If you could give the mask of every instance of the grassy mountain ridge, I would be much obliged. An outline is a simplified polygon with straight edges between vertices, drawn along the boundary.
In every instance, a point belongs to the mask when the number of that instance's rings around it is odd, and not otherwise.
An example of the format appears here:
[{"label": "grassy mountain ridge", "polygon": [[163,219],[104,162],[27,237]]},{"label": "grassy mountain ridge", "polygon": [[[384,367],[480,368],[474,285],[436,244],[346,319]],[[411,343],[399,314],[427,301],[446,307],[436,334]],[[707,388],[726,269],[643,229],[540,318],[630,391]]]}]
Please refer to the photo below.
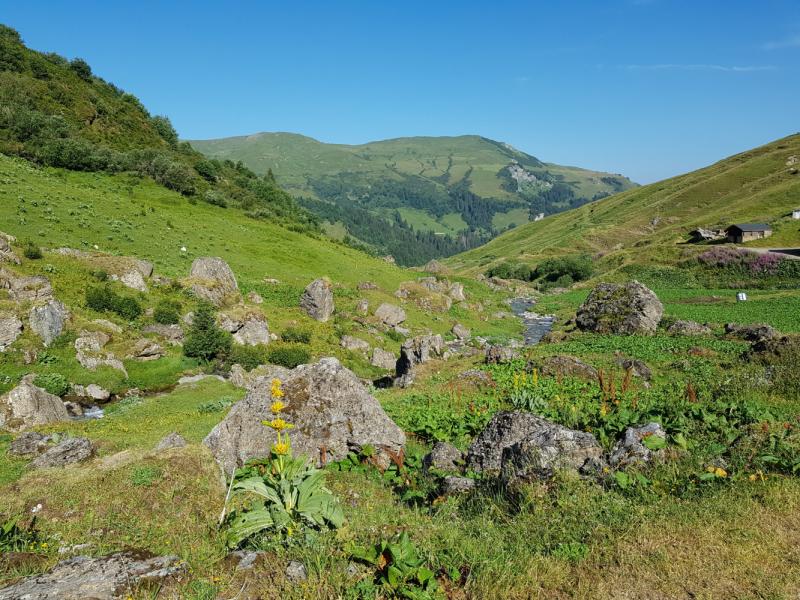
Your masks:
[{"label": "grassy mountain ridge", "polygon": [[800,134],[796,134],[733,156],[700,170],[628,191],[518,228],[503,234],[482,247],[447,259],[447,264],[466,273],[478,273],[493,263],[508,259],[533,264],[546,257],[579,254],[593,255],[621,244],[623,248],[604,257],[608,267],[617,268],[629,262],[674,262],[685,247],[689,232],[697,227],[722,228],[737,222],[768,222],[775,231],[774,236],[746,245],[766,247],[799,247],[800,243],[797,221],[788,218],[792,209],[800,203],[800,178],[796,168],[786,163],[800,152]]}]

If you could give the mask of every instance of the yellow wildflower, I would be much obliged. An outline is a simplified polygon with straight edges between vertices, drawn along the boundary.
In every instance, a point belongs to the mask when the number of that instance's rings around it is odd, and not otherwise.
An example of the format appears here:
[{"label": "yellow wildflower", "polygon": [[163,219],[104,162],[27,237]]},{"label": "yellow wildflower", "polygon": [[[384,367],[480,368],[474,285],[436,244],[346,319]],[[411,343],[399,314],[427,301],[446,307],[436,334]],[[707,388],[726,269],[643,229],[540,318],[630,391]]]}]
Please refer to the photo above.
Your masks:
[{"label": "yellow wildflower", "polygon": [[727,472],[723,469],[722,468],[718,468],[714,471],[717,476],[721,477],[725,477],[727,476]]},{"label": "yellow wildflower", "polygon": [[277,414],[286,407],[281,401],[277,400],[271,405],[271,409],[274,414]]},{"label": "yellow wildflower", "polygon": [[293,425],[287,424],[283,419],[278,418],[271,422],[267,424],[274,429],[279,432],[286,428],[291,428]]},{"label": "yellow wildflower", "polygon": [[273,446],[273,450],[276,454],[281,456],[285,455],[288,451],[288,445],[283,443],[281,443]]}]

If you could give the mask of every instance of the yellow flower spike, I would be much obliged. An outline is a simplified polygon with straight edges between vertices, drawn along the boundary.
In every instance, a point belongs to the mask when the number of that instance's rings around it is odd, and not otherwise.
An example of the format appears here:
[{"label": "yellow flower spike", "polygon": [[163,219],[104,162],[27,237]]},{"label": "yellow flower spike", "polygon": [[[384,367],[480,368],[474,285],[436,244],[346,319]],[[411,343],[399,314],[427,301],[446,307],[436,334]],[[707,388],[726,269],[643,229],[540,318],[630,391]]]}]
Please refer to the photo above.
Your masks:
[{"label": "yellow flower spike", "polygon": [[282,456],[287,454],[288,450],[288,445],[286,444],[281,443],[273,446],[273,450],[277,455]]},{"label": "yellow flower spike", "polygon": [[282,403],[282,402],[278,400],[271,405],[271,409],[274,414],[277,414],[287,406]]},{"label": "yellow flower spike", "polygon": [[276,419],[270,423],[268,423],[268,425],[277,431],[281,431],[287,427],[287,423],[283,420],[279,418]]}]

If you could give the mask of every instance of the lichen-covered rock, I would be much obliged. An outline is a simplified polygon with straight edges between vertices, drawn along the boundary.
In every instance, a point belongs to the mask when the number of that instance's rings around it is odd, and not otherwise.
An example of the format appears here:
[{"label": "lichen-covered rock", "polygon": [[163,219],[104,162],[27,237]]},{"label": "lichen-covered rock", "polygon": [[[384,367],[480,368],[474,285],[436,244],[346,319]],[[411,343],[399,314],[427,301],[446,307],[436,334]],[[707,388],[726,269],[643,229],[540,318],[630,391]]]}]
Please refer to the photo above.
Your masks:
[{"label": "lichen-covered rock", "polygon": [[355,312],[363,316],[366,316],[370,302],[368,298],[363,298],[358,301],[356,305]]},{"label": "lichen-covered rock", "polygon": [[146,550],[129,549],[98,557],[78,556],[61,561],[43,574],[39,574],[0,590],[0,600],[115,600],[133,595],[140,585],[158,585],[184,571],[184,563],[176,556],[157,556]]},{"label": "lichen-covered rock", "polygon": [[38,301],[45,301],[52,298],[52,289],[50,279],[41,275],[33,275],[25,277],[17,278],[9,280],[9,298],[20,302],[25,300]]},{"label": "lichen-covered rock", "polygon": [[385,324],[393,327],[405,321],[408,318],[405,312],[402,308],[386,303],[381,303],[375,312],[375,317],[381,319]]},{"label": "lichen-covered rock", "polygon": [[5,262],[18,265],[21,265],[21,260],[12,249],[4,236],[0,236],[0,262]]},{"label": "lichen-covered rock", "polygon": [[73,437],[66,439],[51,447],[43,454],[26,465],[25,469],[56,468],[78,463],[89,459],[95,456],[95,450],[94,446],[90,440],[84,437]]},{"label": "lichen-covered rock", "polygon": [[130,354],[125,357],[128,359],[133,359],[139,361],[150,361],[155,360],[165,355],[166,353],[162,347],[151,339],[143,338],[138,340],[132,348]]},{"label": "lichen-covered rock", "polygon": [[52,298],[46,301],[44,305],[32,307],[29,313],[29,323],[32,331],[42,339],[45,346],[48,347],[62,332],[64,328],[64,321],[70,317],[70,315],[63,303],[58,300]]},{"label": "lichen-covered rock", "polygon": [[754,342],[750,349],[744,356],[747,360],[755,360],[769,363],[777,359],[785,360],[787,358],[800,355],[800,336],[796,335],[789,335],[778,337],[767,337]]},{"label": "lichen-covered rock", "polygon": [[432,468],[442,471],[456,471],[460,470],[464,457],[462,452],[450,444],[443,442],[437,442],[429,454],[425,455],[422,460],[422,467],[426,470]]},{"label": "lichen-covered rock", "polygon": [[642,442],[645,437],[652,436],[656,436],[666,440],[666,433],[661,424],[652,422],[643,425],[628,427],[623,437],[613,447],[610,455],[609,462],[612,466],[617,467],[628,464],[643,463],[649,463],[657,453],[646,447]]},{"label": "lichen-covered rock", "polygon": [[348,335],[344,335],[341,339],[340,344],[341,347],[346,350],[368,352],[370,348],[370,344],[363,340]]},{"label": "lichen-covered rock", "polygon": [[162,450],[170,448],[175,448],[184,447],[187,445],[187,441],[179,434],[174,431],[161,439],[155,448],[157,450]]},{"label": "lichen-covered rock", "polygon": [[395,370],[397,360],[394,353],[382,349],[378,347],[373,349],[373,353],[369,363],[372,365],[387,370]]},{"label": "lichen-covered rock", "polygon": [[644,363],[638,359],[622,358],[614,359],[614,363],[619,365],[626,370],[630,369],[632,371],[632,375],[641,379],[648,380],[652,377],[653,373],[651,369]]},{"label": "lichen-covered rock", "polygon": [[106,401],[110,398],[111,394],[109,391],[96,384],[91,384],[85,387],[85,396],[93,399],[99,401]]},{"label": "lichen-covered rock", "polygon": [[397,377],[401,377],[412,372],[415,367],[436,358],[440,357],[444,349],[444,343],[441,335],[421,335],[404,342],[401,347],[401,355],[396,364],[396,371]]},{"label": "lichen-covered rock", "polygon": [[[585,381],[596,381],[598,378],[598,371],[592,366],[576,358],[569,356],[552,356],[546,358],[541,362],[540,373],[545,376],[556,376],[558,375],[576,377]],[[531,363],[525,367],[531,369],[535,366]]]},{"label": "lichen-covered rock", "polygon": [[233,386],[250,388],[261,379],[271,379],[276,378],[282,380],[291,372],[288,368],[275,365],[261,365],[248,372],[240,365],[236,364],[231,367],[230,377],[229,381]]},{"label": "lichen-covered rock", "polygon": [[734,335],[752,343],[755,343],[763,340],[780,338],[784,335],[780,331],[763,322],[755,322],[747,325],[738,325],[734,323],[730,323],[726,324],[725,329],[726,333]]},{"label": "lichen-covered rock", "polygon": [[128,374],[123,363],[118,359],[116,359],[113,353],[98,354],[90,353],[79,348],[76,354],[76,360],[85,368],[94,372],[101,366],[106,366],[120,371],[128,378]]},{"label": "lichen-covered rock", "polygon": [[441,493],[444,494],[460,492],[462,493],[470,491],[477,487],[477,480],[471,478],[452,476],[446,476],[442,482]]},{"label": "lichen-covered rock", "polygon": [[580,330],[602,333],[627,334],[655,332],[663,312],[663,307],[656,294],[640,283],[634,281],[624,285],[601,283],[590,293],[587,299],[581,306],[576,315],[576,325]]},{"label": "lichen-covered rock", "polygon": [[450,309],[452,302],[451,298],[437,291],[432,291],[419,282],[402,282],[395,293],[398,298],[411,300],[420,309],[429,312],[438,312],[443,313]]},{"label": "lichen-covered rock", "polygon": [[80,351],[98,351],[108,344],[111,338],[103,332],[90,332],[84,329],[80,332],[79,336],[74,343],[75,348]]},{"label": "lichen-covered rock", "polygon": [[120,281],[126,286],[132,289],[143,292],[149,292],[149,289],[145,283],[141,271],[137,269],[138,270],[132,270],[124,274],[120,277]]},{"label": "lichen-covered rock", "polygon": [[570,430],[536,414],[517,411],[500,411],[493,416],[482,433],[469,444],[466,467],[476,472],[504,473],[507,477],[514,478],[528,469],[566,468],[579,469],[589,460],[602,458],[603,450],[591,433]]},{"label": "lichen-covered rock", "polygon": [[[326,462],[342,460],[351,452],[359,452],[367,445],[374,447],[376,460],[383,466],[388,466],[391,459],[386,449],[398,454],[406,442],[404,433],[386,414],[378,401],[368,392],[355,374],[341,365],[335,358],[325,358],[315,363],[300,366],[290,372],[282,379],[283,401],[286,407],[281,414],[282,419],[294,426],[290,433],[294,457],[305,454],[315,463],[322,464],[324,450]],[[212,430],[203,442],[210,448],[215,459],[224,463],[226,472],[252,458],[269,456],[272,444],[277,442],[277,432],[261,423],[275,419],[270,408],[274,400],[271,394],[271,381],[262,379],[251,388],[243,400],[235,404],[224,420]]]},{"label": "lichen-covered rock", "polygon": [[467,380],[473,383],[484,385],[488,385],[492,383],[490,378],[486,372],[476,369],[472,369],[463,372],[457,375],[457,378]]},{"label": "lichen-covered rock", "polygon": [[143,259],[134,259],[136,263],[137,268],[142,275],[143,276],[148,278],[152,276],[154,268],[154,265],[148,261]]},{"label": "lichen-covered rock", "polygon": [[666,333],[670,334],[674,334],[692,336],[710,335],[714,332],[708,327],[697,323],[693,321],[678,320],[668,328],[667,327]]},{"label": "lichen-covered rock", "polygon": [[327,322],[334,309],[334,302],[331,284],[326,283],[324,279],[319,278],[308,285],[299,303],[300,308],[306,315],[315,320],[321,322]]},{"label": "lichen-covered rock", "polygon": [[253,303],[258,304],[262,304],[264,301],[260,294],[254,290],[250,291],[246,297],[247,301]]},{"label": "lichen-covered rock", "polygon": [[191,288],[197,297],[205,300],[218,307],[233,300],[242,300],[238,292],[238,284],[231,268],[225,261],[218,257],[199,257],[193,261],[190,273]]},{"label": "lichen-covered rock", "polygon": [[141,331],[142,335],[149,334],[156,334],[171,342],[181,344],[185,341],[186,337],[182,328],[176,324],[147,324]]},{"label": "lichen-covered rock", "polygon": [[51,447],[51,443],[54,438],[54,434],[47,434],[31,431],[22,433],[11,443],[7,455],[12,456],[30,458],[37,457],[45,452]]},{"label": "lichen-covered rock", "polygon": [[233,335],[234,342],[240,345],[244,345],[255,346],[259,344],[268,344],[271,339],[267,319],[262,315],[248,314],[245,319],[242,325]]},{"label": "lichen-covered rock", "polygon": [[111,322],[107,320],[103,319],[96,319],[91,322],[95,324],[110,330],[117,333],[122,333],[122,328]]},{"label": "lichen-covered rock", "polygon": [[38,425],[69,420],[69,415],[63,403],[59,397],[51,394],[27,381],[23,380],[19,385],[0,397],[0,429],[5,429],[11,431],[20,431]]},{"label": "lichen-covered rock", "polygon": [[445,293],[445,287],[440,286],[436,277],[425,277],[421,278],[416,279],[422,286],[431,291],[441,293]]},{"label": "lichen-covered rock", "polygon": [[0,314],[0,352],[13,343],[21,334],[23,330],[23,324],[21,320],[15,316],[6,314]]},{"label": "lichen-covered rock", "polygon": [[356,289],[359,291],[376,290],[383,289],[370,281],[359,282]]},{"label": "lichen-covered rock", "polygon": [[464,326],[458,323],[453,326],[452,330],[451,330],[455,337],[459,339],[465,339],[471,337],[471,331]]},{"label": "lichen-covered rock", "polygon": [[507,362],[513,359],[523,358],[521,354],[510,348],[500,345],[492,345],[486,352],[486,356],[485,360],[486,364],[500,364],[504,362]]},{"label": "lichen-covered rock", "polygon": [[449,288],[447,293],[449,297],[455,301],[460,302],[465,301],[467,298],[461,283],[456,282],[451,284]]},{"label": "lichen-covered rock", "polygon": [[438,275],[445,274],[449,274],[453,271],[438,261],[434,259],[426,264],[422,269],[422,270],[426,272],[431,273]]}]

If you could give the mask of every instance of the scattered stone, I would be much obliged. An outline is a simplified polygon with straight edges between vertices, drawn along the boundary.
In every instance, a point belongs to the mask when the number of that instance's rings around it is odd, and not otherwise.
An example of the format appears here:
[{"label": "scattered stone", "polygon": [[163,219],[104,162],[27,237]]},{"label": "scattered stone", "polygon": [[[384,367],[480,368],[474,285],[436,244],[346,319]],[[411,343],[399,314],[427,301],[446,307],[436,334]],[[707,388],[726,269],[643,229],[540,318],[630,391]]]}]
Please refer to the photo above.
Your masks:
[{"label": "scattered stone", "polygon": [[370,281],[359,282],[356,289],[359,291],[376,290],[383,289]]},{"label": "scattered stone", "polygon": [[390,255],[389,255],[382,258],[383,261],[388,263],[395,264],[395,259]]},{"label": "scattered stone", "polygon": [[464,291],[463,284],[456,282],[451,284],[447,293],[450,298],[458,302],[464,301],[467,299]]},{"label": "scattered stone", "polygon": [[[585,381],[594,381],[598,379],[598,371],[592,366],[576,358],[569,356],[552,356],[544,359],[541,364],[540,373],[544,376],[556,376],[558,375],[576,377]],[[531,363],[525,366],[527,370],[533,369],[533,364]]]},{"label": "scattered stone", "polygon": [[147,317],[152,318],[154,315],[154,310],[153,308],[149,308],[144,311],[144,315]]},{"label": "scattered stone", "polygon": [[549,290],[549,295],[558,295],[568,293],[570,292],[570,289],[565,287],[554,287]]},{"label": "scattered stone", "polygon": [[4,236],[0,236],[0,262],[6,262],[17,265],[21,265],[21,260],[15,253],[10,246],[8,242]]},{"label": "scattered stone", "polygon": [[365,341],[355,337],[347,335],[345,335],[341,338],[340,345],[341,347],[346,350],[366,352],[370,351],[370,344]]},{"label": "scattered stone", "polygon": [[632,375],[643,380],[649,380],[653,374],[651,369],[644,363],[638,359],[622,358],[614,359],[614,363],[619,365],[626,370],[631,369],[632,371]]},{"label": "scattered stone", "polygon": [[113,353],[106,353],[105,358],[101,355],[87,355],[84,351],[79,349],[76,355],[76,359],[83,367],[95,372],[96,372],[99,366],[107,366],[120,371],[128,378],[128,374],[123,364],[120,360],[116,359]]},{"label": "scattered stone", "polygon": [[85,388],[85,392],[83,396],[91,398],[97,401],[107,401],[111,396],[110,392],[106,390],[100,386],[96,384],[91,384]]},{"label": "scattered stone", "polygon": [[714,332],[709,327],[699,324],[693,321],[678,320],[667,329],[665,333],[691,336],[710,335]]},{"label": "scattered stone", "polygon": [[93,444],[88,438],[82,437],[73,437],[64,440],[49,449],[43,454],[26,465],[25,469],[57,468],[84,461],[92,458],[95,454],[95,449]]},{"label": "scattered stone", "polygon": [[141,331],[142,335],[151,334],[156,334],[175,344],[182,344],[186,338],[182,328],[178,325],[174,324],[147,324]]},{"label": "scattered stone", "polygon": [[726,333],[731,334],[753,343],[768,339],[780,338],[784,335],[779,331],[765,323],[759,322],[755,322],[747,325],[738,325],[734,323],[730,323],[726,324],[725,329]]},{"label": "scattered stone", "polygon": [[334,303],[332,289],[331,285],[320,278],[315,280],[307,286],[303,295],[299,303],[301,310],[311,318],[320,322],[327,322],[334,309]]},{"label": "scattered stone", "polygon": [[279,285],[280,283],[280,281],[276,279],[268,278],[262,279],[263,284],[264,283],[269,283],[275,285]]},{"label": "scattered stone", "polygon": [[61,561],[43,574],[37,575],[0,590],[0,600],[114,600],[132,595],[139,585],[157,585],[172,578],[184,570],[184,564],[178,556],[157,556],[144,549],[129,549],[97,557],[79,556]]},{"label": "scattered stone", "polygon": [[446,274],[451,274],[453,270],[451,270],[441,263],[434,259],[428,262],[422,269],[423,271],[439,275]]},{"label": "scattered stone", "polygon": [[415,367],[436,358],[442,354],[444,347],[443,340],[441,335],[421,335],[404,342],[401,347],[401,355],[396,364],[396,372],[398,379],[403,377],[412,373]]},{"label": "scattered stone", "polygon": [[143,292],[149,293],[149,289],[145,283],[141,271],[137,269],[127,272],[120,277],[120,281],[126,286],[132,289]]},{"label": "scattered stone", "polygon": [[491,384],[491,380],[487,374],[483,371],[476,369],[472,369],[463,372],[458,375],[457,378],[462,379],[467,379],[474,380],[478,383],[484,384],[488,385]]},{"label": "scattered stone", "polygon": [[394,353],[382,349],[378,347],[373,349],[373,353],[370,362],[371,365],[387,370],[395,370],[397,360]]},{"label": "scattered stone", "polygon": [[142,259],[134,259],[137,267],[142,276],[147,277],[151,277],[153,273],[154,267],[152,263],[146,260]]},{"label": "scattered stone", "polygon": [[479,281],[484,281],[486,280],[486,276],[483,274],[479,274],[476,276],[476,280]]},{"label": "scattered stone", "polygon": [[462,357],[465,358],[470,358],[484,354],[485,357],[485,351],[480,348],[473,347],[469,347],[463,352]]},{"label": "scattered stone", "polygon": [[457,323],[453,326],[452,330],[451,330],[455,337],[459,339],[465,339],[471,337],[471,333],[469,329],[462,325]]},{"label": "scattered stone", "polygon": [[102,332],[90,332],[86,330],[82,330],[74,343],[75,348],[80,351],[98,351],[108,344],[111,338],[106,334]]},{"label": "scattered stone", "polygon": [[405,312],[402,308],[386,303],[381,303],[375,312],[375,316],[380,319],[386,324],[390,326],[394,326],[398,325],[406,320],[407,316]]},{"label": "scattered stone", "polygon": [[420,309],[427,312],[436,312],[443,313],[450,309],[452,302],[451,298],[439,292],[428,289],[420,282],[402,282],[395,293],[395,296],[402,299],[410,299]]},{"label": "scattered stone", "polygon": [[589,295],[578,311],[576,317],[576,325],[580,330],[602,333],[627,334],[655,332],[663,312],[663,306],[654,293],[639,282],[633,281],[623,286],[609,283],[600,283]]},{"label": "scattered stone", "polygon": [[642,443],[642,439],[648,436],[654,435],[666,440],[666,434],[661,424],[652,422],[643,425],[628,427],[622,439],[618,440],[612,449],[609,460],[610,465],[616,467],[627,464],[648,463],[652,461],[654,453]]},{"label": "scattered stone", "polygon": [[69,415],[63,403],[59,397],[48,393],[24,379],[19,385],[0,397],[0,428],[18,432],[36,425],[65,421],[69,420]]},{"label": "scattered stone", "polygon": [[162,450],[170,448],[178,448],[187,446],[187,441],[179,434],[177,432],[173,431],[161,439],[155,448],[155,450]]},{"label": "scattered stone", "polygon": [[271,340],[267,319],[262,315],[249,314],[245,318],[243,325],[233,335],[234,342],[240,345],[244,345],[255,346],[259,344],[268,344]]},{"label": "scattered stone", "polygon": [[407,337],[410,336],[411,332],[409,329],[403,328],[398,325],[393,328],[395,332],[399,333]]},{"label": "scattered stone", "polygon": [[[306,454],[318,465],[322,464],[324,450],[326,462],[343,460],[352,452],[359,453],[365,445],[373,446],[376,461],[386,468],[392,460],[386,449],[396,454],[402,450],[406,442],[404,433],[386,414],[377,399],[369,393],[355,374],[341,365],[335,358],[325,358],[313,364],[301,365],[286,374],[282,381],[283,401],[286,406],[280,417],[292,425],[291,440],[294,456]],[[234,405],[224,420],[213,429],[203,442],[208,447],[218,462],[224,461],[226,471],[251,459],[270,455],[271,444],[277,443],[277,434],[270,428],[262,424],[263,420],[271,421],[275,418],[270,408],[274,400],[271,394],[271,381],[261,378],[248,392],[243,400]]]},{"label": "scattered stone", "polygon": [[52,289],[50,280],[42,275],[33,275],[25,277],[17,278],[9,280],[9,298],[18,302],[26,300],[37,301],[45,301],[52,298]]},{"label": "scattered stone", "polygon": [[49,347],[52,342],[62,333],[64,326],[64,322],[70,315],[63,303],[58,300],[50,298],[44,305],[32,307],[29,313],[29,321],[31,330],[43,340],[45,347]]},{"label": "scattered stone", "polygon": [[431,291],[441,293],[445,292],[444,288],[438,284],[436,277],[425,277],[421,278],[416,279],[422,286]]},{"label": "scattered stone", "polygon": [[364,298],[359,300],[355,308],[355,312],[366,317],[370,301],[368,299]]},{"label": "scattered stone", "polygon": [[151,339],[143,338],[136,342],[130,352],[126,357],[128,359],[133,359],[139,361],[150,361],[155,360],[165,355],[166,353],[162,347]]},{"label": "scattered stone", "polygon": [[502,319],[506,318],[510,318],[514,316],[512,313],[504,312],[498,312],[491,315],[494,318]]},{"label": "scattered stone", "polygon": [[159,275],[153,275],[151,279],[152,283],[161,286],[165,285],[169,285],[172,283],[172,279]]},{"label": "scattered stone", "polygon": [[775,358],[790,357],[800,351],[800,336],[794,335],[788,336],[764,338],[754,343],[744,357],[749,360],[774,360]]},{"label": "scattered stone", "polygon": [[253,303],[258,304],[262,304],[264,301],[260,294],[254,290],[250,291],[246,297],[247,301]]},{"label": "scattered stone", "polygon": [[301,561],[295,560],[291,560],[285,571],[288,580],[292,583],[298,583],[307,580],[307,574],[305,566]]},{"label": "scattered stone", "polygon": [[183,323],[191,326],[193,324],[194,312],[189,312],[182,318],[181,322]]},{"label": "scattered stone", "polygon": [[231,568],[237,571],[251,570],[255,567],[255,562],[261,557],[266,556],[266,551],[261,550],[257,551],[249,550],[242,550],[238,551],[235,551],[229,554],[221,561],[226,567]]},{"label": "scattered stone", "polygon": [[471,478],[452,476],[446,476],[443,481],[441,489],[441,493],[444,494],[459,492],[464,493],[472,490],[477,487],[477,480]]},{"label": "scattered stone", "polygon": [[569,468],[579,470],[588,460],[602,458],[603,450],[591,433],[570,430],[538,415],[519,411],[500,411],[493,416],[482,433],[469,444],[466,466],[476,472],[502,472],[511,479],[525,474],[528,469]]},{"label": "scattered stone", "polygon": [[434,468],[440,471],[459,471],[464,461],[464,457],[462,452],[453,446],[445,442],[437,442],[429,454],[425,455],[422,460],[422,466],[424,470]]},{"label": "scattered stone", "polygon": [[11,443],[7,455],[29,458],[37,457],[47,451],[54,436],[53,434],[45,434],[31,431],[22,433]]},{"label": "scattered stone", "polygon": [[122,333],[122,328],[111,322],[107,320],[103,319],[97,319],[92,321],[92,323],[99,325],[117,333]]},{"label": "scattered stone", "polygon": [[505,346],[499,345],[492,345],[486,352],[486,358],[485,360],[486,364],[500,364],[504,362],[508,362],[513,359],[524,358],[521,354],[514,350]]},{"label": "scattered stone", "polygon": [[15,316],[8,316],[4,317],[0,314],[0,351],[5,351],[5,348],[12,344],[21,334],[23,330],[23,326],[22,321]]}]

